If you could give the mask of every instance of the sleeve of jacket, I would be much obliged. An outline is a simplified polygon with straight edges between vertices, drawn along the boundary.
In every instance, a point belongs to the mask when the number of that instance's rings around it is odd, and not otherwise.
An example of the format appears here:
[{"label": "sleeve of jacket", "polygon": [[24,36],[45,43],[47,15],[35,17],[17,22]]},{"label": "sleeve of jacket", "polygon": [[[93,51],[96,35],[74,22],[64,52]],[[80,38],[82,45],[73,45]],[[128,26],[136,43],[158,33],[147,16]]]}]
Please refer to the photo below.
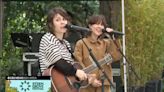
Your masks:
[{"label": "sleeve of jacket", "polygon": [[83,44],[82,40],[78,40],[80,41],[76,41],[78,42],[76,43],[73,55],[74,55],[76,61],[79,62],[82,67],[86,67],[85,66],[83,63]]},{"label": "sleeve of jacket", "polygon": [[107,53],[110,53],[114,61],[119,61],[121,58],[121,53],[119,52],[120,46],[118,40],[115,40],[117,44],[118,46],[119,44],[118,48],[119,46],[119,50],[117,47],[113,41],[114,40],[109,39],[105,41],[107,41]]}]

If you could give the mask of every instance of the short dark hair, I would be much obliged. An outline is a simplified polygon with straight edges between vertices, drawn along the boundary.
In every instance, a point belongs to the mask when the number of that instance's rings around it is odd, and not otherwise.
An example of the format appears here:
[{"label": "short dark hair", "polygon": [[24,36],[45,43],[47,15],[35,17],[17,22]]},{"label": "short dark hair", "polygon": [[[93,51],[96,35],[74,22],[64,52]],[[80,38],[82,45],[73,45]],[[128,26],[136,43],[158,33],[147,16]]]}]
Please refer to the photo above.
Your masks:
[{"label": "short dark hair", "polygon": [[[88,25],[98,24],[102,23],[100,24],[104,25],[104,27],[107,27],[107,23],[104,15],[93,15],[89,17],[88,21]],[[91,31],[89,31],[86,36],[87,37],[91,35]],[[104,38],[104,34],[103,34],[99,36],[100,39]]]},{"label": "short dark hair", "polygon": [[88,21],[88,25],[98,24],[102,23],[102,26],[103,24],[106,28],[107,24],[105,17],[102,15],[91,15],[93,16],[89,17]]},{"label": "short dark hair", "polygon": [[58,7],[51,9],[48,13],[47,17],[47,21],[48,31],[52,33],[53,33],[53,19],[55,15],[60,14],[62,16],[69,22],[71,21],[70,17],[66,11],[62,8],[61,7]]}]

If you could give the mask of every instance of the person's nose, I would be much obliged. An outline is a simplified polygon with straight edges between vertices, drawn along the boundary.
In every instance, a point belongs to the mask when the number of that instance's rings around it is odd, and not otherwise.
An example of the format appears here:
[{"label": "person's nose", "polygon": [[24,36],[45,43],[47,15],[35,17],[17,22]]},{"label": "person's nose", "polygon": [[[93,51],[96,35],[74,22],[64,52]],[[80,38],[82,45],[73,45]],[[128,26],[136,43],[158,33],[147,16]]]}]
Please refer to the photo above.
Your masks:
[{"label": "person's nose", "polygon": [[104,29],[104,26],[100,24],[97,26],[101,29]]},{"label": "person's nose", "polygon": [[62,20],[61,23],[63,24],[67,24],[67,21],[66,20]]}]

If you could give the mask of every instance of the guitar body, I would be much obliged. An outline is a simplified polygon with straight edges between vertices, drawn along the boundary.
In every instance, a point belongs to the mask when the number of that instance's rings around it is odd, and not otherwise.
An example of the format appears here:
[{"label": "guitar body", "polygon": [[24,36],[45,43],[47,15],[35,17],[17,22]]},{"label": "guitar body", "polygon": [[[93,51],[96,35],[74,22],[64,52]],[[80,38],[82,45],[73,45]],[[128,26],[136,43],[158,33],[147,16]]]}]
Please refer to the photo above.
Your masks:
[{"label": "guitar body", "polygon": [[[54,68],[53,69],[53,65],[51,70],[50,70],[52,81],[52,89],[53,91],[51,92],[79,92],[80,87],[83,88],[87,87],[89,85],[88,80],[84,81],[79,81],[77,77],[73,76],[65,76]],[[97,67],[98,66],[91,65],[83,69],[82,68],[82,66],[78,63],[77,62],[72,65],[77,69],[81,69],[86,72],[88,74],[92,71],[96,69]],[[112,62],[112,60],[111,55],[107,54],[105,57],[98,62],[101,65],[103,65],[107,63]],[[91,78],[90,82],[91,80],[92,82],[95,78],[95,76],[91,74],[87,76],[89,77],[87,78]]]},{"label": "guitar body", "polygon": [[[52,92],[78,92],[78,88],[77,90],[75,87],[72,87],[74,86],[69,83],[66,82],[69,82],[67,80],[69,80],[70,83],[70,80],[72,82],[76,82],[77,81],[75,77],[66,77],[62,74],[56,70],[54,69],[52,69],[51,72],[52,79],[53,85],[53,89],[56,90]],[[53,77],[54,76],[56,77]]]},{"label": "guitar body", "polygon": [[[79,81],[78,78],[77,78],[74,76],[65,76],[54,68],[51,70],[52,81],[53,85],[52,83],[53,88],[53,92],[79,92],[79,89],[80,87],[88,84],[88,82],[84,81],[86,82]],[[76,63],[75,62],[74,67],[76,67],[77,69],[81,68],[80,69],[82,68],[80,64]]]}]

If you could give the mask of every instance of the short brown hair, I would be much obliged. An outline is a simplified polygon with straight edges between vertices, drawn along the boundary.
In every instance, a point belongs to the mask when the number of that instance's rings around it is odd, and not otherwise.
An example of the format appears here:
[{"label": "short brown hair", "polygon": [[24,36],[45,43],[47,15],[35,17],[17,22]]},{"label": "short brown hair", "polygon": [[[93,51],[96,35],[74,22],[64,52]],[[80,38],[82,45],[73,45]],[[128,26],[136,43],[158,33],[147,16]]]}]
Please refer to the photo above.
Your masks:
[{"label": "short brown hair", "polygon": [[[91,15],[93,16],[89,17],[88,21],[88,25],[98,24],[102,23],[100,24],[104,25],[104,27],[107,27],[107,23],[105,17],[106,16],[100,15]],[[87,37],[91,35],[91,31],[89,31],[86,36]],[[99,36],[100,39],[104,38],[104,34],[103,34]]]},{"label": "short brown hair", "polygon": [[55,15],[60,14],[62,16],[69,22],[71,21],[69,16],[66,11],[62,8],[61,7],[58,7],[51,9],[48,14],[47,17],[47,23],[48,29],[52,34],[53,32],[53,19]]},{"label": "short brown hair", "polygon": [[101,24],[104,25],[106,28],[107,25],[105,17],[102,15],[94,15],[90,17],[89,16],[88,23],[90,25],[103,23]]}]

